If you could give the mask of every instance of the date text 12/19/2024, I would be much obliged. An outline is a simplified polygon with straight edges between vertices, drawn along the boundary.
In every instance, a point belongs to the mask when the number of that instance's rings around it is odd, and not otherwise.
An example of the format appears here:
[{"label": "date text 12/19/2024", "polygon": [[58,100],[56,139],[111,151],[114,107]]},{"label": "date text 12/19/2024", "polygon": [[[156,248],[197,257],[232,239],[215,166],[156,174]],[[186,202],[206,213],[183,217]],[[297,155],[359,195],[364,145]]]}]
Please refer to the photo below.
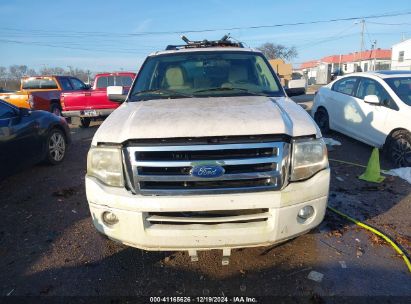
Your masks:
[{"label": "date text 12/19/2024", "polygon": [[247,297],[241,296],[227,297],[223,296],[219,297],[203,296],[192,297],[186,296],[180,297],[150,297],[150,303],[258,303],[258,300],[254,297]]}]

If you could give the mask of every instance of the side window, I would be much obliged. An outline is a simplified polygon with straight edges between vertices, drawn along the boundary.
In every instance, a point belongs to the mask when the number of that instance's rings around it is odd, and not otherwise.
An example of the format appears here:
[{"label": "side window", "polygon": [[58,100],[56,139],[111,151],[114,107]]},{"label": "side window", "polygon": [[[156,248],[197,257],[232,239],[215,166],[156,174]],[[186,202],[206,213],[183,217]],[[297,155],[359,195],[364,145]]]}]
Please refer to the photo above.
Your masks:
[{"label": "side window", "polygon": [[96,88],[107,88],[109,86],[114,86],[114,76],[102,76],[104,77],[99,77],[97,81]]},{"label": "side window", "polygon": [[117,76],[116,79],[116,85],[124,86],[128,87],[126,86],[131,86],[132,84],[132,78],[129,76]]},{"label": "side window", "polygon": [[0,119],[7,119],[12,118],[16,116],[16,113],[13,109],[13,108],[5,104],[1,103],[0,104]]},{"label": "side window", "polygon": [[107,77],[100,77],[97,79],[96,88],[106,88],[107,86],[107,81],[108,83]]},{"label": "side window", "polygon": [[85,88],[85,87],[84,83],[79,80],[75,78],[71,78],[70,80],[73,88],[75,90],[80,90]]},{"label": "side window", "polygon": [[110,76],[108,77],[107,78],[107,86],[112,86],[116,85],[114,81],[114,76]]},{"label": "side window", "polygon": [[61,78],[59,79],[62,89],[65,90],[73,90],[72,86],[70,82],[67,78]]},{"label": "side window", "polygon": [[404,60],[404,51],[400,51],[398,57],[398,62],[403,62]]},{"label": "side window", "polygon": [[353,95],[357,79],[356,77],[348,77],[350,78],[345,78],[338,81],[333,85],[332,90],[341,93],[348,95]]},{"label": "side window", "polygon": [[380,104],[386,107],[394,109],[397,109],[397,106],[388,93],[383,87],[383,86],[376,81],[372,79],[366,78],[361,78],[356,94],[356,97],[363,100],[367,95],[375,95],[379,98]]}]

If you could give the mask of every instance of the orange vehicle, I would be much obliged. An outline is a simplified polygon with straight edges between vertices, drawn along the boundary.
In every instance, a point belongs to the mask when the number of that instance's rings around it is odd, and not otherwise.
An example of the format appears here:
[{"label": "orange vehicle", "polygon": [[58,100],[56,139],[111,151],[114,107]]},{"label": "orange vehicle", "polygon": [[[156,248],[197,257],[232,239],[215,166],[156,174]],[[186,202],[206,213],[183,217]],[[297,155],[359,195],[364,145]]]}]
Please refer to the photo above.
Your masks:
[{"label": "orange vehicle", "polygon": [[21,82],[20,91],[0,94],[0,98],[20,108],[26,108],[36,110],[43,110],[51,112],[57,115],[61,116],[61,111],[60,96],[62,92],[70,92],[89,88],[89,86],[85,84],[80,80],[71,76],[56,76],[34,76],[22,77]]}]

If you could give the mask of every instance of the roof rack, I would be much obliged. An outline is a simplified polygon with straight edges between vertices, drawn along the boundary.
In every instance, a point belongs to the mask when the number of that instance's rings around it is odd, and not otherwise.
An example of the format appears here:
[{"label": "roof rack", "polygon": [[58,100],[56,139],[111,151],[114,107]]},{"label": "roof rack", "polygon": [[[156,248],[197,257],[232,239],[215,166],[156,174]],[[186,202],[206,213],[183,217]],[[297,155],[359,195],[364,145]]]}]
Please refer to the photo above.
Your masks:
[{"label": "roof rack", "polygon": [[234,42],[230,40],[230,36],[228,35],[224,35],[220,40],[208,41],[210,40],[194,41],[189,40],[186,36],[182,35],[181,38],[187,44],[181,45],[168,45],[165,50],[174,50],[192,48],[197,48],[218,47],[235,47],[244,48],[243,44],[240,42]]}]

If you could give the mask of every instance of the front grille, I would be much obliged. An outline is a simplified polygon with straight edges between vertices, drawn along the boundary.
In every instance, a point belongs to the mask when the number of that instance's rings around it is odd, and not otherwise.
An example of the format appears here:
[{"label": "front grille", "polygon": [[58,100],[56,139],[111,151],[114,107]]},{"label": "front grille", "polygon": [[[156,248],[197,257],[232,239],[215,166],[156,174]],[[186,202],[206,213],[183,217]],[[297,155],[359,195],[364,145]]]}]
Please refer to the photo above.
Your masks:
[{"label": "front grille", "polygon": [[[258,142],[256,143],[175,145],[129,146],[125,149],[126,163],[130,188],[135,193],[150,195],[167,195],[202,194],[253,191],[275,190],[280,188],[286,179],[288,164],[289,144],[285,142]],[[191,174],[193,167],[203,165],[218,165],[224,169],[224,174],[218,177],[206,178],[195,176]]]}]

